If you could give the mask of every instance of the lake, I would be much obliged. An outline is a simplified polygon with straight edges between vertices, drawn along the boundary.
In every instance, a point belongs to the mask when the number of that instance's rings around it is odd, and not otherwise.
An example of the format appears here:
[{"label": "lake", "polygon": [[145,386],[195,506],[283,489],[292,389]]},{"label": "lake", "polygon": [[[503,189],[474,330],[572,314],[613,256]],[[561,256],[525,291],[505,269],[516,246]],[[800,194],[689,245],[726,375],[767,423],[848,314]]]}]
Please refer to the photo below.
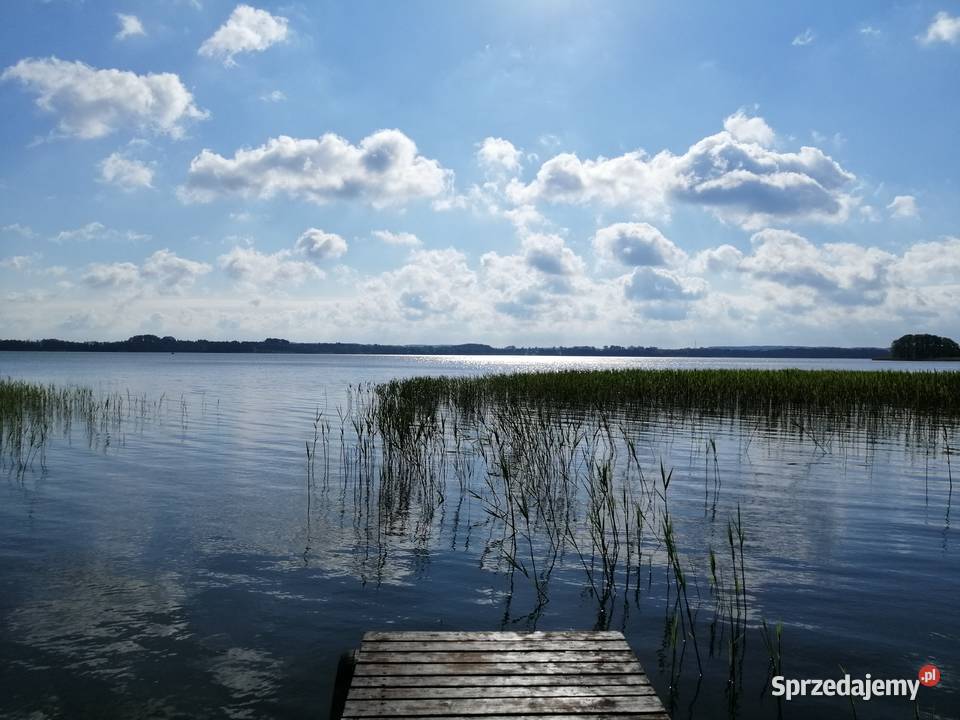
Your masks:
[{"label": "lake", "polygon": [[[533,586],[490,555],[489,513],[481,498],[451,486],[443,503],[427,518],[394,518],[385,536],[372,541],[368,508],[343,471],[338,412],[353,412],[357,386],[417,375],[468,375],[519,370],[630,367],[702,368],[707,367],[957,370],[956,363],[900,363],[853,360],[729,360],[725,359],[33,353],[0,353],[0,375],[140,397],[153,409],[88,438],[79,428],[50,440],[45,462],[20,473],[5,465],[0,494],[0,716],[16,718],[326,718],[338,658],[372,629],[498,630],[622,629],[674,718],[915,717],[914,704],[897,697],[850,704],[848,698],[802,698],[778,704],[767,687],[769,655],[758,630],[762,621],[783,624],[782,673],[793,678],[875,677],[913,679],[926,662],[939,666],[943,679],[936,688],[920,688],[920,717],[960,718],[960,557],[951,523],[952,477],[960,465],[940,448],[925,446],[897,426],[873,433],[851,431],[839,438],[770,430],[723,418],[645,425],[637,431],[646,469],[671,468],[670,501],[683,551],[693,564],[707,542],[723,548],[727,524],[740,506],[745,530],[744,569],[747,631],[736,694],[728,689],[729,664],[721,642],[711,655],[703,639],[703,679],[688,651],[679,672],[668,639],[669,587],[654,571],[602,608],[590,591],[579,557],[559,558],[544,605]],[[305,445],[312,441],[318,408],[332,424],[329,481],[319,484],[308,476]],[[704,623],[713,612],[705,584],[694,602]],[[956,449],[960,435],[953,425],[948,442]]]}]

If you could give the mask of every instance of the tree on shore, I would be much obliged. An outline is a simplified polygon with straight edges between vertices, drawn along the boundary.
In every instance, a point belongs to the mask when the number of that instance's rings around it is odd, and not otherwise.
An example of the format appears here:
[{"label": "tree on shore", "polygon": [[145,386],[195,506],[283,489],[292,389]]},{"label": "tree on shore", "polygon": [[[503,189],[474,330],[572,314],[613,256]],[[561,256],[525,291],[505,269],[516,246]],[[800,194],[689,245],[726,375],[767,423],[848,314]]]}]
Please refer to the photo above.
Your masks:
[{"label": "tree on shore", "polygon": [[893,341],[891,345],[891,355],[893,359],[902,360],[924,360],[948,358],[960,358],[960,346],[952,339],[929,334],[907,334]]}]

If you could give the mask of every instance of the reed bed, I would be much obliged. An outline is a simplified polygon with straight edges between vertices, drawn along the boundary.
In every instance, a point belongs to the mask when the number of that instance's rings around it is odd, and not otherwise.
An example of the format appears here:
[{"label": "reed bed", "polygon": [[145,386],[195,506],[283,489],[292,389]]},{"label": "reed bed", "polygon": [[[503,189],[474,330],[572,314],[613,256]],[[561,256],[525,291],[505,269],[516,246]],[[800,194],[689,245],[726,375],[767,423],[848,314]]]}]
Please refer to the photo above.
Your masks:
[{"label": "reed bed", "polygon": [[[374,582],[389,564],[392,544],[408,537],[426,547],[432,532],[440,533],[449,505],[456,523],[465,499],[481,506],[485,520],[471,524],[471,532],[483,532],[480,566],[508,575],[510,591],[503,622],[534,624],[550,600],[558,566],[566,579],[579,567],[586,592],[596,601],[596,627],[607,627],[618,600],[656,594],[665,607],[663,657],[674,687],[686,662],[700,676],[707,661],[725,661],[731,703],[741,691],[746,638],[752,635],[768,649],[771,669],[781,667],[782,625],[772,632],[751,605],[749,518],[736,503],[717,504],[723,488],[715,441],[705,429],[735,423],[745,451],[756,433],[794,434],[824,454],[860,445],[865,453],[877,438],[902,437],[905,443],[934,453],[948,449],[960,418],[960,373],[930,373],[775,370],[613,370],[522,373],[475,377],[425,377],[352,388],[348,412],[341,415],[340,484],[353,492],[356,537],[365,539],[357,554],[357,573]],[[704,516],[719,530],[701,546],[691,546],[671,502],[673,473],[646,443],[652,427],[665,435],[689,432],[702,449]],[[525,614],[511,609],[513,593],[526,581],[534,604]],[[308,453],[308,462],[316,465],[315,448]],[[336,481],[325,472],[323,485]]]},{"label": "reed bed", "polygon": [[[121,393],[96,394],[91,388],[73,386],[62,387],[0,377],[0,467],[8,467],[20,475],[37,463],[44,469],[46,464],[46,448],[55,437],[69,438],[74,428],[81,429],[90,447],[108,447],[114,436],[122,434],[124,422],[142,422],[157,417],[164,405],[164,397],[151,403],[146,397]],[[185,401],[180,399],[181,422],[186,423],[187,409]]]}]

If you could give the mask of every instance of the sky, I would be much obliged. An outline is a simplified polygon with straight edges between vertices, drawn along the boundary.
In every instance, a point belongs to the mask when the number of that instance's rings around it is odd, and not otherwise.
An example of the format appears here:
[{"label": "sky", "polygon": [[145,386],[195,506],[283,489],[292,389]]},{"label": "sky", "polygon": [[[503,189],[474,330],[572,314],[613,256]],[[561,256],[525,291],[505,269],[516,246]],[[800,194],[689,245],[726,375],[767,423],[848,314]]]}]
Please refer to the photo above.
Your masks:
[{"label": "sky", "polygon": [[147,332],[181,338],[518,345],[886,345],[908,331],[960,336],[960,2],[715,2],[526,0],[471,2],[290,2],[11,0],[0,5],[0,338],[110,340]]}]

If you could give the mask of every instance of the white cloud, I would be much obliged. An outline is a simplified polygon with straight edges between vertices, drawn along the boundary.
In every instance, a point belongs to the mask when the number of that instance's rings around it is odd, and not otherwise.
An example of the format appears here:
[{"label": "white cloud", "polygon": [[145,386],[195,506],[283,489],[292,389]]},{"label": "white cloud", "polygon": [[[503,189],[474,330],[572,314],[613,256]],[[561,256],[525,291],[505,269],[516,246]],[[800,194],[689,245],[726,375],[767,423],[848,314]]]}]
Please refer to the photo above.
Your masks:
[{"label": "white cloud", "polygon": [[93,68],[81,62],[70,62],[51,57],[43,59],[23,59],[0,74],[0,80],[17,80],[37,96],[36,104],[42,110],[59,116],[59,131],[66,135],[86,139],[99,138],[123,128],[166,134],[178,139],[184,132],[183,123],[205,118],[209,115],[195,106],[193,97],[174,73],[164,73],[139,75],[129,71]]},{"label": "white cloud", "polygon": [[634,151],[615,158],[600,157],[595,160],[582,160],[575,154],[563,153],[548,160],[542,165],[533,181],[526,185],[515,179],[507,185],[506,196],[517,205],[534,204],[539,201],[554,203],[579,204],[598,203],[608,205],[634,205],[647,215],[662,214],[666,211],[669,187],[672,180],[673,157],[668,153],[661,153],[651,159],[642,151]]},{"label": "white cloud", "polygon": [[36,233],[31,227],[23,225],[19,223],[13,223],[0,227],[0,233],[9,233],[18,235],[25,238],[31,238],[36,237]]},{"label": "white cloud", "polygon": [[672,189],[674,197],[712,209],[719,217],[749,228],[757,228],[776,220],[802,219],[806,220],[839,221],[845,220],[854,201],[845,191],[855,177],[818,148],[804,146],[797,152],[777,152],[752,143],[741,143],[728,132],[722,132],[699,141],[682,156],[677,157],[673,168],[675,183]]},{"label": "white cloud", "polygon": [[284,195],[323,204],[336,199],[360,199],[377,208],[403,204],[413,199],[437,197],[450,191],[454,173],[441,167],[438,162],[419,155],[415,142],[398,130],[381,130],[365,138],[357,146],[334,134],[326,134],[316,139],[298,139],[281,135],[256,148],[237,150],[231,159],[205,149],[191,161],[186,185],[180,189],[180,197],[187,202],[207,202],[224,195],[265,198]]},{"label": "white cloud", "polygon": [[805,238],[793,232],[766,228],[752,236],[753,252],[739,263],[739,268],[755,278],[772,281],[789,288],[806,288],[839,305],[877,304],[883,301],[888,283],[888,272],[895,259],[893,255],[882,250],[846,243],[826,244],[819,248]]},{"label": "white cloud", "polygon": [[859,28],[859,34],[869,37],[878,37],[882,35],[882,31],[877,28],[870,25],[864,25]]},{"label": "white cloud", "polygon": [[566,247],[564,239],[554,234],[533,234],[523,238],[521,245],[525,263],[533,269],[547,275],[570,276],[581,274],[584,270],[584,263],[570,248]]},{"label": "white cloud", "polygon": [[283,102],[287,100],[287,97],[285,93],[279,90],[274,90],[261,96],[261,100],[265,102],[271,102],[275,103],[279,102]]},{"label": "white cloud", "polygon": [[804,146],[797,152],[778,152],[760,143],[772,143],[776,136],[762,118],[749,118],[741,111],[725,119],[726,130],[698,141],[679,157],[665,150],[651,157],[639,150],[616,157],[585,160],[566,152],[546,161],[528,185],[514,178],[506,187],[506,197],[517,206],[542,202],[576,204],[598,203],[604,205],[633,207],[646,216],[668,217],[671,201],[689,202],[710,210],[721,218],[754,230],[774,221],[807,220],[834,222],[845,220],[858,201],[847,192],[855,177],[819,149]]},{"label": "white cloud", "polygon": [[357,309],[372,323],[394,323],[398,322],[428,320],[453,327],[460,324],[462,334],[463,323],[477,320],[482,312],[477,305],[480,290],[477,275],[468,265],[466,255],[451,248],[444,250],[414,250],[404,265],[395,270],[384,273],[362,285],[364,299]]},{"label": "white cloud", "polygon": [[210,272],[213,268],[208,264],[179,257],[173,252],[167,249],[162,249],[152,254],[144,263],[140,271],[141,277],[155,282],[161,292],[167,292],[180,293],[193,286],[198,278]]},{"label": "white cloud", "polygon": [[756,143],[763,146],[769,146],[773,144],[776,138],[775,134],[763,118],[758,116],[752,117],[747,116],[744,111],[740,110],[724,120],[724,129],[736,140],[749,143]]},{"label": "white cloud", "polygon": [[78,228],[60,231],[50,239],[54,242],[89,241],[104,240],[119,240],[138,241],[149,240],[151,236],[133,231],[120,231],[106,226],[98,221],[94,221]]},{"label": "white cloud", "polygon": [[318,280],[324,277],[324,273],[311,262],[291,259],[291,251],[283,250],[270,254],[262,253],[251,247],[234,246],[231,250],[218,258],[218,264],[231,277],[247,287],[270,286],[278,288],[298,286],[309,280]]},{"label": "white cloud", "polygon": [[547,220],[533,205],[528,204],[508,209],[502,211],[501,214],[513,224],[518,234],[522,235],[528,233],[531,227],[546,224]]},{"label": "white cloud", "polygon": [[647,266],[663,266],[680,264],[685,258],[686,254],[652,225],[645,223],[617,223],[596,231],[593,240],[594,250],[601,259],[628,267]]},{"label": "white cloud", "polygon": [[937,241],[916,243],[907,249],[892,271],[893,276],[906,287],[915,287],[920,288],[933,284],[945,284],[960,287],[960,237],[945,237]]},{"label": "white cloud", "polygon": [[960,39],[960,17],[951,15],[945,11],[940,11],[934,17],[927,29],[925,34],[919,38],[921,42],[925,44],[944,43],[956,44]]},{"label": "white cloud", "polygon": [[94,263],[89,265],[86,272],[82,275],[81,281],[94,288],[109,288],[132,287],[140,281],[140,270],[136,264],[128,262],[107,263],[109,264]]},{"label": "white cloud", "polygon": [[32,255],[20,255],[13,256],[0,260],[0,268],[11,269],[20,272],[26,271],[32,267],[36,260],[36,256]]},{"label": "white cloud", "polygon": [[252,52],[261,52],[273,45],[285,41],[288,35],[288,18],[275,16],[264,10],[241,4],[235,8],[225,23],[209,38],[200,47],[198,53],[203,56],[222,59],[226,67],[236,65],[234,58],[238,54]]},{"label": "white cloud", "polygon": [[505,173],[516,174],[520,170],[523,154],[510,142],[501,138],[487,137],[478,145],[477,158],[482,168],[493,175]]},{"label": "white cloud", "polygon": [[918,208],[915,197],[910,195],[898,195],[886,206],[890,213],[891,218],[899,219],[912,218],[918,216]]},{"label": "white cloud", "polygon": [[313,261],[320,261],[339,258],[347,252],[348,246],[345,240],[339,235],[332,233],[328,233],[316,228],[310,228],[301,234],[296,243],[295,248],[297,252]]},{"label": "white cloud", "polygon": [[717,247],[704,250],[696,254],[691,261],[690,266],[692,271],[696,274],[723,273],[732,271],[738,268],[743,258],[743,253],[737,248],[728,244],[724,244]]},{"label": "white cloud", "polygon": [[791,45],[800,47],[810,45],[815,41],[816,37],[812,29],[808,28],[793,38]]},{"label": "white cloud", "polygon": [[638,266],[626,278],[624,289],[625,296],[629,299],[637,301],[662,301],[683,302],[695,300],[703,296],[706,291],[706,285],[701,279],[684,277],[674,272],[661,268],[645,266]]},{"label": "white cloud", "polygon": [[80,279],[88,286],[100,289],[107,288],[144,290],[152,289],[162,294],[180,294],[194,285],[197,279],[212,270],[209,264],[180,257],[168,249],[162,249],[149,256],[141,267],[131,262],[97,263],[90,264]]},{"label": "white cloud", "polygon": [[408,232],[395,232],[384,230],[374,230],[372,235],[387,244],[415,248],[420,247],[422,243],[416,235]]},{"label": "white cloud", "polygon": [[115,36],[119,41],[133,36],[142,36],[146,34],[142,24],[138,17],[129,14],[117,13],[117,18],[120,24],[120,29]]},{"label": "white cloud", "polygon": [[153,168],[141,161],[129,158],[118,152],[114,152],[100,163],[100,175],[103,182],[115,185],[125,190],[131,190],[139,188],[148,188],[152,187],[154,172]]}]

